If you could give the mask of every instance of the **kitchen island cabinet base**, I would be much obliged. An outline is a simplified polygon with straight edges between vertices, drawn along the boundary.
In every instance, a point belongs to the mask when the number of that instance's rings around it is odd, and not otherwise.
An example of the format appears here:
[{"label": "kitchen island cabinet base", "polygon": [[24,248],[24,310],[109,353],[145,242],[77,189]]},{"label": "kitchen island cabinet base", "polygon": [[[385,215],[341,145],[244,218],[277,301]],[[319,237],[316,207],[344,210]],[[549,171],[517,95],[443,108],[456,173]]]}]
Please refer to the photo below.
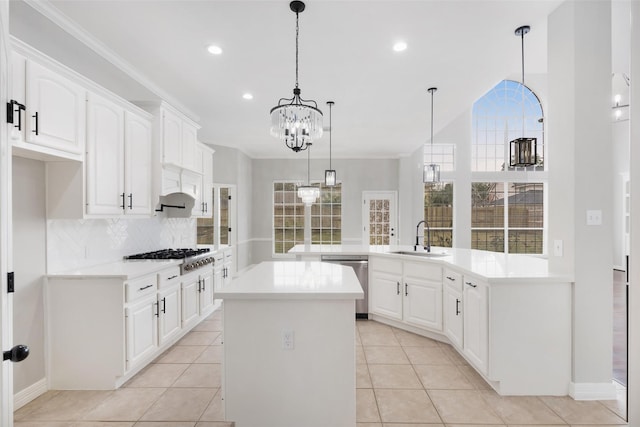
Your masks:
[{"label": "kitchen island cabinet base", "polygon": [[[224,338],[224,369],[223,388],[226,420],[235,421],[237,427],[295,427],[356,426],[355,343],[354,300],[276,300],[226,299],[223,310]],[[291,345],[287,349],[287,335]]]}]

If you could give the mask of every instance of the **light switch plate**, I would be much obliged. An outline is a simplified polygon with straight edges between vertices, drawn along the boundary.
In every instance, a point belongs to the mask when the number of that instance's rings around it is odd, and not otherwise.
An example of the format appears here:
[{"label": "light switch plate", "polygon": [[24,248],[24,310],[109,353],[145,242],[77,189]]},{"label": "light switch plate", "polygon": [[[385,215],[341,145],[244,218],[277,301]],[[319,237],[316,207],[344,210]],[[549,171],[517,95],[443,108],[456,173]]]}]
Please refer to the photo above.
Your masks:
[{"label": "light switch plate", "polygon": [[587,210],[586,217],[586,221],[587,225],[601,225],[602,223],[602,211],[600,210]]}]

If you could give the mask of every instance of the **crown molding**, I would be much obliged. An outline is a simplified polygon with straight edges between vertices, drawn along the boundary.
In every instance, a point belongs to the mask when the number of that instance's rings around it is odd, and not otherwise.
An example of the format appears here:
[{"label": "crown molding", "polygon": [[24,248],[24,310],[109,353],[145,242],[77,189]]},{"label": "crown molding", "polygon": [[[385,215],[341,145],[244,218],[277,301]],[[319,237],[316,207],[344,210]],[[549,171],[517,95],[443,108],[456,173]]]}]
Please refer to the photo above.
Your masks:
[{"label": "crown molding", "polygon": [[22,0],[35,10],[53,22],[66,32],[79,41],[84,44],[109,62],[124,72],[134,80],[162,99],[166,101],[179,110],[195,122],[199,122],[200,117],[172,96],[146,76],[135,67],[88,32],[48,2],[49,1],[38,0]]}]

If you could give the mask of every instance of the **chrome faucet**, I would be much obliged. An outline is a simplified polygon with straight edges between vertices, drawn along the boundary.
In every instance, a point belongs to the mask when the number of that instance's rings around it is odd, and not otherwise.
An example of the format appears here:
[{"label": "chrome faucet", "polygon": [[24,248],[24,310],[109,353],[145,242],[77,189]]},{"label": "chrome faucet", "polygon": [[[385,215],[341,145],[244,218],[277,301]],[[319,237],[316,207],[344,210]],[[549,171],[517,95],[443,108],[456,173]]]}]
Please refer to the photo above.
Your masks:
[{"label": "chrome faucet", "polygon": [[427,245],[422,248],[428,252],[430,252],[431,248],[430,235],[430,229],[429,224],[426,220],[422,220],[417,224],[416,231],[416,242],[414,247],[414,251],[418,251],[418,247],[420,247],[419,240],[420,236],[419,229],[420,225],[424,223],[426,228],[427,228]]}]

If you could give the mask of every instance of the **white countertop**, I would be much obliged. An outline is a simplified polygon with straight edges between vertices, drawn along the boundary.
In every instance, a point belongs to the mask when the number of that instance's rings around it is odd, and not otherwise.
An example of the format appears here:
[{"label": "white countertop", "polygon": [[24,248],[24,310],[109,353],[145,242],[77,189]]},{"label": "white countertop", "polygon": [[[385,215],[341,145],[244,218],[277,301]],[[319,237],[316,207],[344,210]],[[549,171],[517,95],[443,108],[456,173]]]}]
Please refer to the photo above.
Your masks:
[{"label": "white countertop", "polygon": [[270,261],[261,263],[246,272],[215,293],[215,298],[230,299],[277,299],[281,300],[290,299],[328,299],[332,300],[345,299],[361,299],[365,297],[360,284],[352,268],[338,265],[311,261]]},{"label": "white countertop", "polygon": [[466,274],[472,274],[484,279],[490,283],[501,283],[572,282],[573,278],[565,274],[556,274],[549,271],[548,261],[540,256],[520,254],[508,254],[478,250],[436,247],[432,247],[431,252],[436,253],[446,253],[446,256],[432,257],[425,257],[413,255],[404,255],[392,253],[399,251],[413,251],[413,246],[404,245],[400,246],[336,245],[297,245],[288,252],[297,256],[308,255],[376,255],[399,258],[408,261],[439,263],[446,267],[450,266]]},{"label": "white countertop", "polygon": [[117,278],[126,280],[156,273],[166,268],[174,266],[179,266],[182,262],[181,258],[180,260],[124,260],[66,271],[48,274],[48,278],[77,279],[102,277],[100,278]]}]

